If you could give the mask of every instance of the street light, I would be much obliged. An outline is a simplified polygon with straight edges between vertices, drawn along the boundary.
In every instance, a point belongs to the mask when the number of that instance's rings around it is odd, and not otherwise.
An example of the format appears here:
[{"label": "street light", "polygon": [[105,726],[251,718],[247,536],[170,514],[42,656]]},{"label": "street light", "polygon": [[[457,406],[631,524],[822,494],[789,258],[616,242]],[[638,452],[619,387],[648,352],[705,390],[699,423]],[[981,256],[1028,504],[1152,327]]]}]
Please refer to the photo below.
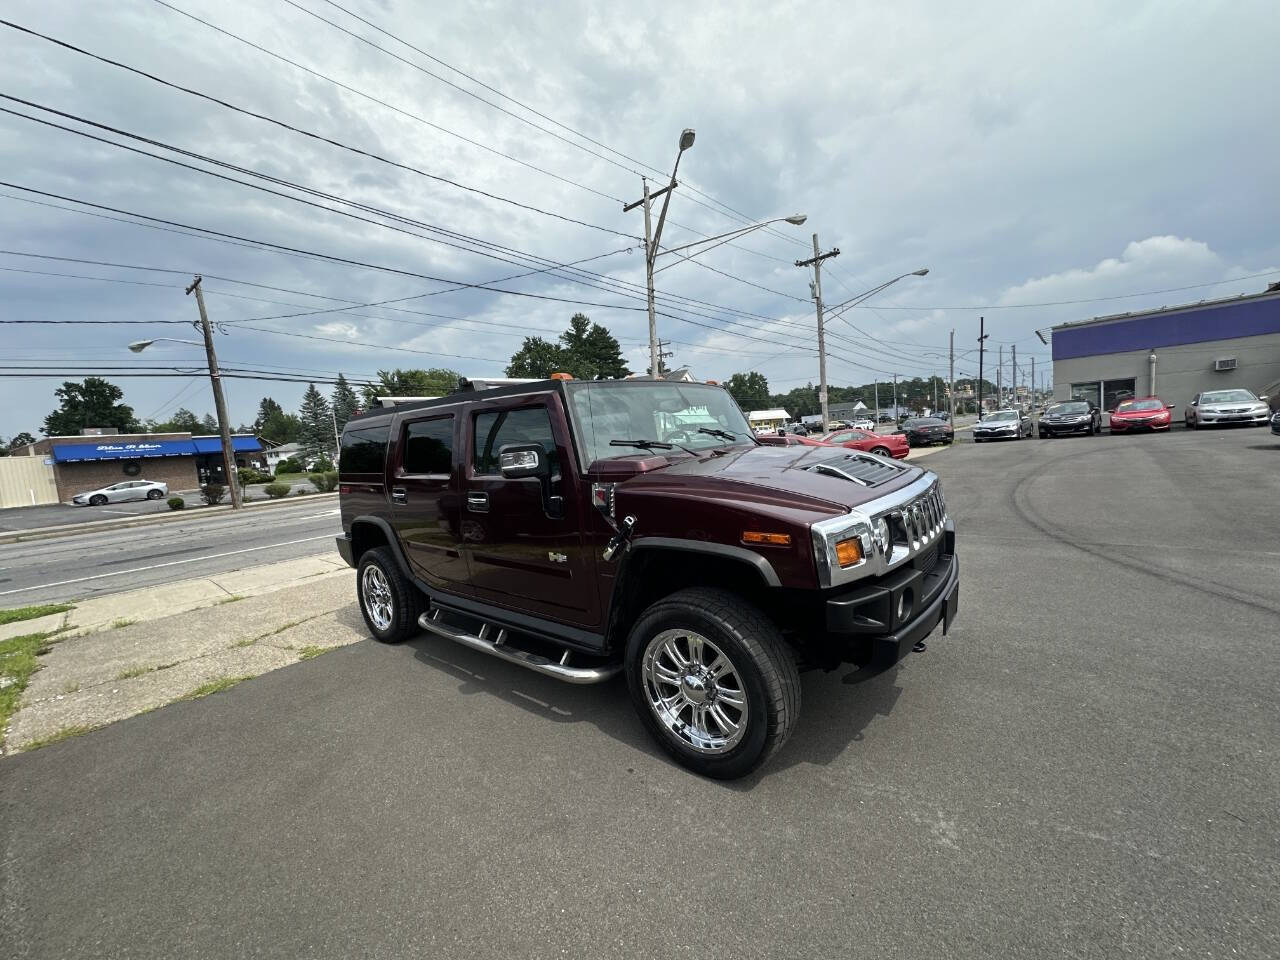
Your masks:
[{"label": "street light", "polygon": [[204,344],[198,341],[190,340],[160,337],[162,338],[150,339],[135,341],[128,345],[128,349],[135,353],[140,353],[148,347],[157,342],[172,342],[198,346],[204,346]]},{"label": "street light", "polygon": [[[717,246],[730,242],[734,239],[775,223],[785,222],[794,225],[803,225],[807,219],[807,214],[794,214],[789,216],[776,218],[744,226],[717,236],[702,239],[677,247],[658,251],[655,257],[669,254],[678,253],[689,248],[713,242],[713,246],[683,257],[684,261],[696,256],[705,253]],[[676,265],[672,263],[653,271],[655,274]]]},{"label": "street light", "polygon": [[157,342],[170,342],[205,347],[208,366],[214,398],[224,461],[224,474],[230,488],[232,509],[239,510],[242,506],[242,497],[238,482],[238,470],[236,464],[219,369],[213,342],[212,331],[207,315],[201,288],[201,277],[197,276],[186,290],[187,294],[195,293],[199,311],[203,341],[162,337],[133,341],[127,345],[131,352],[140,353]]}]

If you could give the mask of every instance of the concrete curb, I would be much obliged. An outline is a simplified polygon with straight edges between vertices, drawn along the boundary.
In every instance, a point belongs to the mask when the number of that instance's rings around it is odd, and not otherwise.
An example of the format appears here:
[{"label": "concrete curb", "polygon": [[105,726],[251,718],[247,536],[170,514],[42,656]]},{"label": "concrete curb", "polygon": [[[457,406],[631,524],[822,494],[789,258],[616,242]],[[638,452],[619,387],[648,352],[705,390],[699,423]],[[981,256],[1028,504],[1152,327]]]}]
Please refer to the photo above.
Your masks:
[{"label": "concrete curb", "polygon": [[[163,514],[141,515],[135,518],[122,518],[118,520],[103,520],[18,531],[8,531],[0,534],[0,544],[9,544],[21,542],[72,536],[100,531],[108,531],[146,525],[176,522],[189,519],[233,512],[229,504],[210,507],[204,507],[192,512],[181,510]],[[296,505],[300,499],[295,496],[273,501],[248,502],[243,509],[254,510]],[[307,494],[306,502],[329,500],[339,495],[335,492]]]}]

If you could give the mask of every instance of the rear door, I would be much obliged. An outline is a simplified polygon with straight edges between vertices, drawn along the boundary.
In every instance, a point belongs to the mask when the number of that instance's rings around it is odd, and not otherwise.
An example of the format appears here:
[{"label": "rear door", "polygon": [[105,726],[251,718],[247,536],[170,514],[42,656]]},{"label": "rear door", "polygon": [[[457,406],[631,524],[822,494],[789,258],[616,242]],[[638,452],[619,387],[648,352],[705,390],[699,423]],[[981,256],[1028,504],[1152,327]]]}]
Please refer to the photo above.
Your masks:
[{"label": "rear door", "polygon": [[395,422],[396,440],[388,477],[393,522],[413,572],[429,585],[464,592],[467,579],[467,563],[461,551],[461,540],[458,468],[454,452],[457,448],[458,412],[457,407],[437,407],[406,415]]},{"label": "rear door", "polygon": [[[598,593],[591,579],[593,568],[582,537],[585,505],[580,492],[573,449],[557,393],[506,398],[472,406],[465,427],[469,450],[464,477],[464,512],[465,546],[470,558],[471,581],[478,598],[543,616],[591,626],[598,621]],[[551,476],[547,482],[537,478],[504,479],[499,471],[499,453],[505,445],[538,443],[550,462]]]}]

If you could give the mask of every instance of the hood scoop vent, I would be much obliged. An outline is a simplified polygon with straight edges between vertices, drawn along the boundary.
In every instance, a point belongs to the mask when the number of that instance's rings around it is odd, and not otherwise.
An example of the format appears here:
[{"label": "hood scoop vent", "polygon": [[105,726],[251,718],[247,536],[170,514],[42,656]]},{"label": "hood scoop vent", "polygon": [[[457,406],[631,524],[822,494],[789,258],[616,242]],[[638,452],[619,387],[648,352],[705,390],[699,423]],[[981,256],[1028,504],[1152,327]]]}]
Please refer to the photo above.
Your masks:
[{"label": "hood scoop vent", "polygon": [[896,463],[872,455],[860,453],[848,453],[806,465],[800,468],[812,473],[838,477],[866,487],[872,487],[882,484],[899,476],[906,468]]}]

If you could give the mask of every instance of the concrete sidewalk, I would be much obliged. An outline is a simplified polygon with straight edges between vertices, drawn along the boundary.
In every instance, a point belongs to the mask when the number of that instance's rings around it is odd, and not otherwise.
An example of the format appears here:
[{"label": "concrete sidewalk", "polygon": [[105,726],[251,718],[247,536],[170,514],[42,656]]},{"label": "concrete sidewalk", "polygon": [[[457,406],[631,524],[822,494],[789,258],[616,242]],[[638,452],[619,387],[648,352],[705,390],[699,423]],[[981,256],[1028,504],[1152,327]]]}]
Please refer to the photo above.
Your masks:
[{"label": "concrete sidewalk", "polygon": [[65,628],[63,634],[50,638],[50,649],[39,658],[40,668],[32,677],[3,740],[6,753],[95,728],[194,695],[299,661],[368,636],[355,602],[354,572],[334,556],[305,558],[86,601],[70,613],[4,626],[8,636]]}]

